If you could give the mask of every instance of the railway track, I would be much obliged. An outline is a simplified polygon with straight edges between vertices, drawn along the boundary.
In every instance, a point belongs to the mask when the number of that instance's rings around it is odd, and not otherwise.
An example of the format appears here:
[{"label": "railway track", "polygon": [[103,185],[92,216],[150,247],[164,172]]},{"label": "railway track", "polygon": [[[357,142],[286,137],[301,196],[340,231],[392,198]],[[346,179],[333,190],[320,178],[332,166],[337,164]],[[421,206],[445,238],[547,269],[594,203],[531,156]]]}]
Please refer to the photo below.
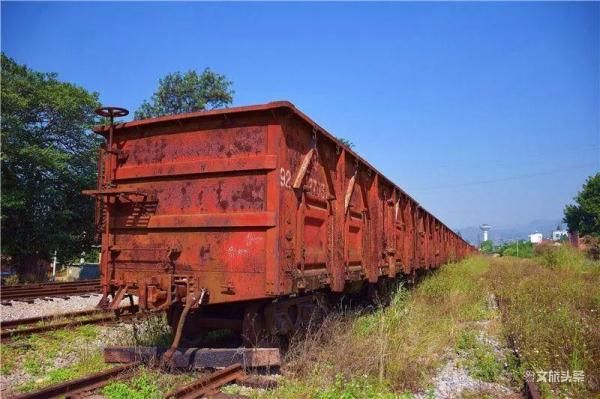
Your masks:
[{"label": "railway track", "polygon": [[[143,363],[140,362],[119,366],[78,379],[58,384],[36,391],[11,397],[10,399],[38,399],[69,398],[80,397],[87,393],[94,391],[107,385],[111,382],[116,380],[130,378],[135,370]],[[224,369],[216,371],[207,376],[203,376],[193,382],[183,386],[168,394],[165,398],[176,399],[192,399],[205,397],[207,395],[217,392],[220,387],[224,385],[245,377],[245,373],[242,368],[241,364],[237,363]]]},{"label": "railway track", "polygon": [[71,282],[57,282],[51,283],[29,284],[2,287],[0,290],[0,300],[3,304],[13,300],[21,300],[25,301],[40,298],[63,297],[92,293],[96,293],[100,291],[100,280],[96,279],[94,280],[87,280]]},{"label": "railway track", "polygon": [[244,377],[245,373],[240,363],[236,363],[221,370],[216,371],[207,376],[203,376],[196,380],[166,395],[166,398],[171,399],[194,399],[203,397],[207,395],[215,393],[222,386]]},{"label": "railway track", "polygon": [[138,362],[122,366],[119,366],[78,379],[50,386],[40,390],[10,397],[10,399],[40,399],[63,398],[70,398],[82,396],[83,393],[93,391],[103,387],[113,381],[126,378],[132,375],[134,370],[142,364]]},{"label": "railway track", "polygon": [[92,310],[68,313],[61,314],[49,317],[38,317],[0,322],[0,336],[1,340],[6,340],[20,336],[46,332],[69,327],[90,324],[108,323],[131,318],[136,315],[137,307],[130,307],[121,309],[127,313],[122,313],[117,316],[112,312],[104,312],[96,310]]}]

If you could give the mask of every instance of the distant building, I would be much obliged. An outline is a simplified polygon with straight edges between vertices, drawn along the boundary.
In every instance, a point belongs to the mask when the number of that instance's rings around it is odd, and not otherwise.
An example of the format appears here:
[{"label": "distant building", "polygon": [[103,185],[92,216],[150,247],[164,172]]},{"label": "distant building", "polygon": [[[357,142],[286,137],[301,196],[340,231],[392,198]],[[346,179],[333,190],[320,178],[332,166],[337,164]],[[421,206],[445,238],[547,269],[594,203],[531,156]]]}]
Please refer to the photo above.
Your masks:
[{"label": "distant building", "polygon": [[568,232],[567,230],[557,229],[552,232],[552,240],[555,241],[560,241],[564,238],[568,238]]},{"label": "distant building", "polygon": [[543,234],[536,231],[535,233],[531,234],[528,235],[530,242],[534,244],[538,244],[542,242],[543,240]]}]

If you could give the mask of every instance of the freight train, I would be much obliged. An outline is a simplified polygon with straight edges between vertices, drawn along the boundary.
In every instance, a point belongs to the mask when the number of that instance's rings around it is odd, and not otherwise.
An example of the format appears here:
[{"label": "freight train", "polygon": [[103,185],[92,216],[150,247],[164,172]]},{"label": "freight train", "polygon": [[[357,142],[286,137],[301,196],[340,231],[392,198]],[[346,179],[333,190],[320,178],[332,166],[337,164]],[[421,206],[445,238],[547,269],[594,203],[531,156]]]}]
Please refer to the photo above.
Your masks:
[{"label": "freight train", "polygon": [[[178,341],[182,335],[188,344],[209,328],[230,328],[241,332],[249,344],[264,335],[287,335],[297,329],[315,309],[322,295],[351,293],[404,276],[411,279],[417,273],[467,256],[473,248],[360,156],[288,102],[272,102],[267,104],[197,112],[100,126],[94,130],[106,139],[99,158],[97,189],[84,192],[96,198],[98,228],[102,243],[101,263],[102,307],[117,309],[124,297],[137,295],[140,310],[166,310]],[[108,106],[98,112],[111,118],[127,114],[125,110]]]}]

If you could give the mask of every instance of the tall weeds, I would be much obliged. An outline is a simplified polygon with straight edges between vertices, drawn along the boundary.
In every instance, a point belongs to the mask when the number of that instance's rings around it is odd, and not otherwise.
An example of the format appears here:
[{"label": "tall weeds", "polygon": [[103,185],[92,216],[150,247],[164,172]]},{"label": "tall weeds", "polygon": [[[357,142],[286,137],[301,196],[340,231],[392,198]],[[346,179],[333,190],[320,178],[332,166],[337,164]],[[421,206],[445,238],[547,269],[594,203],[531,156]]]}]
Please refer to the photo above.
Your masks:
[{"label": "tall weeds", "polygon": [[[501,339],[515,343],[521,357],[521,364],[508,365],[508,373],[518,379],[524,371],[584,371],[585,383],[541,384],[546,397],[564,396],[587,398],[600,393],[600,262],[589,260],[568,247],[551,247],[543,251],[538,251],[533,259],[473,257],[456,264],[447,265],[429,276],[411,290],[401,286],[396,289],[389,306],[371,311],[363,310],[346,310],[329,315],[321,324],[302,337],[292,340],[283,370],[288,377],[278,390],[266,394],[271,398],[300,397],[321,399],[323,392],[341,395],[345,392],[353,392],[349,397],[390,397],[394,393],[427,389],[438,368],[443,365],[465,338],[473,335],[484,320],[489,331]],[[482,347],[477,360],[490,360],[484,376],[489,380],[499,373],[498,364]],[[489,302],[494,297],[499,299],[502,322]],[[361,385],[366,391],[355,391]]]},{"label": "tall weeds", "polygon": [[[393,295],[390,305],[373,312],[362,310],[341,311],[328,316],[319,328],[292,342],[286,360],[285,372],[292,377],[308,391],[316,392],[339,382],[340,377],[349,382],[365,378],[377,386],[399,392],[418,389],[426,387],[435,371],[444,362],[444,355],[454,344],[465,322],[480,320],[486,316],[487,286],[483,278],[488,264],[484,258],[477,257],[446,267],[427,278],[413,291],[399,285]],[[274,397],[283,397],[279,391]]]},{"label": "tall weeds", "polygon": [[575,371],[584,371],[585,382],[579,383],[564,382],[541,384],[547,396],[554,394],[561,396],[588,397],[600,392],[600,262],[587,260],[583,255],[567,246],[545,248],[537,253],[537,257],[530,261],[502,258],[493,260],[487,276],[500,300],[500,308],[504,312],[503,327],[505,335],[513,340],[521,356],[524,369],[534,372],[558,372],[572,376]]}]

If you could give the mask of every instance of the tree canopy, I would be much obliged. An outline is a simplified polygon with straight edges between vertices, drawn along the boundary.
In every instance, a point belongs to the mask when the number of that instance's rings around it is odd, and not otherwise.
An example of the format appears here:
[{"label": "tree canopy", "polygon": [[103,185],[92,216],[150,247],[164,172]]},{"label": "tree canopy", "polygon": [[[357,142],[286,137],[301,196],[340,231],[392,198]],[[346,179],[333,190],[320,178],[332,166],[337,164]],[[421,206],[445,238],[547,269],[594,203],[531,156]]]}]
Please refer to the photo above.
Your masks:
[{"label": "tree canopy", "polygon": [[493,253],[494,249],[494,245],[492,241],[490,240],[485,240],[487,241],[482,241],[480,244],[480,251],[483,253],[489,254]]},{"label": "tree canopy", "polygon": [[179,72],[171,73],[159,80],[159,87],[148,102],[146,99],[135,113],[135,119],[142,119],[167,115],[185,113],[223,107],[232,103],[233,97],[232,83],[223,75],[214,72],[207,68],[199,75],[194,69],[183,74]]},{"label": "tree canopy", "polygon": [[1,122],[2,206],[1,210],[2,230],[2,254],[4,259],[10,258],[17,270],[36,260],[49,259],[54,250],[58,251],[59,258],[67,260],[88,249],[93,239],[93,201],[81,194],[81,190],[95,186],[97,149],[101,140],[89,128],[95,121],[94,109],[99,106],[98,95],[73,84],[59,81],[56,74],[37,72],[17,63],[2,53]]},{"label": "tree canopy", "polygon": [[564,221],[567,225],[569,230],[573,232],[577,231],[581,236],[590,235],[600,237],[600,172],[589,177],[583,186],[582,191],[580,191],[574,199],[575,203],[566,206],[564,212]]}]

